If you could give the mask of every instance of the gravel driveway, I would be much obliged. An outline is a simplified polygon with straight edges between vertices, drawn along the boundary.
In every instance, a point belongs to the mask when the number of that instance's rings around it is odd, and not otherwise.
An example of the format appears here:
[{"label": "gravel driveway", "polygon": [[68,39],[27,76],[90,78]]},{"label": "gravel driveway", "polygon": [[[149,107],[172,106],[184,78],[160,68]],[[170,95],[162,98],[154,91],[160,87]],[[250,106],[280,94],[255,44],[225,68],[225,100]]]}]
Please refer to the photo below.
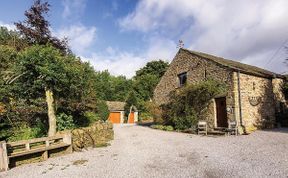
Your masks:
[{"label": "gravel driveway", "polygon": [[21,166],[4,173],[0,173],[0,177],[25,177],[23,178],[33,177],[37,178],[42,177],[56,178],[61,177],[83,177],[87,178],[92,177],[121,177],[125,178],[132,177],[216,177],[288,177],[288,130],[258,131],[247,136],[213,137],[201,136],[179,133],[155,130],[145,127],[129,125],[117,125],[114,127],[115,133],[115,140],[111,142],[111,146],[104,148],[99,148],[50,159],[44,162]]}]

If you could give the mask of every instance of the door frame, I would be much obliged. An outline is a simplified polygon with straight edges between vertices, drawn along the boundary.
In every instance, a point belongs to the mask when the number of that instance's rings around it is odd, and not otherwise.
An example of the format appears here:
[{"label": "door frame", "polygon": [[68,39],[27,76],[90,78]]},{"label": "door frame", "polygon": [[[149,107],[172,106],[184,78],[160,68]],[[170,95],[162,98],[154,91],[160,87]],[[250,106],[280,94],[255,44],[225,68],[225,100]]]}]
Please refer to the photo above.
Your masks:
[{"label": "door frame", "polygon": [[[217,104],[216,100],[221,98],[225,98],[225,100],[226,100],[226,97],[218,97],[213,99],[214,111],[214,124],[216,129],[218,126],[217,120],[218,122],[217,113]],[[226,113],[225,111],[226,115],[227,123],[227,128],[228,126],[228,122],[227,107],[227,101],[226,101],[225,101],[226,105],[225,109]]]}]

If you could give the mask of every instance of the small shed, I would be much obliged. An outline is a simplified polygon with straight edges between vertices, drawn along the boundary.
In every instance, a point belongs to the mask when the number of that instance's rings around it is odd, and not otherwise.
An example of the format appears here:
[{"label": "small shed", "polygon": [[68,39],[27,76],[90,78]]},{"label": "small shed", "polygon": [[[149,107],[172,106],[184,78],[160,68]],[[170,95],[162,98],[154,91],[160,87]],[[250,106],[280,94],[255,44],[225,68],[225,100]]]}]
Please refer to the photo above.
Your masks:
[{"label": "small shed", "polygon": [[108,108],[110,112],[108,120],[109,119],[113,124],[116,123],[114,124],[120,123],[124,123],[124,113],[125,115],[124,108],[126,103],[125,102],[113,101],[108,101],[106,102],[108,107]]}]

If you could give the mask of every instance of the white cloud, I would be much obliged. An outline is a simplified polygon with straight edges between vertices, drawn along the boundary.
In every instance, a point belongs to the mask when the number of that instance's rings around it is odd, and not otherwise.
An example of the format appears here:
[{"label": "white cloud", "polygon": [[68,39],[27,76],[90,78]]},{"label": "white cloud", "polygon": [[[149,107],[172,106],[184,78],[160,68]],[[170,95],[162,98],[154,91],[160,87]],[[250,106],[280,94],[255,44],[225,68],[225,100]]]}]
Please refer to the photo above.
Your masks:
[{"label": "white cloud", "polygon": [[87,27],[83,25],[79,24],[81,25],[74,25],[67,27],[61,29],[55,32],[56,36],[61,37],[59,38],[68,37],[70,47],[72,48],[72,51],[79,55],[83,54],[95,41],[96,37],[96,27]]},{"label": "white cloud", "polygon": [[[222,0],[209,1],[195,0],[178,0],[176,4],[174,0],[142,0],[137,5],[134,11],[119,20],[119,24],[122,30],[127,31],[135,30],[142,32],[147,36],[151,36],[155,33],[162,39],[166,38],[167,41],[176,41],[181,38],[184,42],[186,47],[190,49],[211,53],[216,55],[234,59],[262,67],[265,67],[276,72],[283,66],[284,56],[273,59],[269,66],[264,65],[269,59],[269,55],[279,47],[288,36],[288,13],[287,9],[288,5],[288,0],[244,0],[240,1]],[[162,45],[162,51],[166,51],[164,48],[171,50],[171,46]]]},{"label": "white cloud", "polygon": [[172,61],[170,60],[175,56],[176,52],[178,49],[176,48],[177,44],[174,43],[174,41],[164,38],[156,37],[152,37],[149,41],[149,48],[146,50],[144,55],[149,59],[152,60],[156,60],[160,59],[168,61]]},{"label": "white cloud", "polygon": [[135,54],[127,52],[121,52],[109,47],[107,53],[103,54],[93,53],[91,57],[80,57],[86,61],[88,61],[93,65],[95,69],[99,71],[108,70],[111,74],[119,76],[120,75],[124,75],[130,78],[135,75],[135,71],[146,64],[147,60],[145,58]]},{"label": "white cloud", "polygon": [[9,30],[16,30],[16,28],[14,24],[8,24],[1,21],[0,22],[0,26],[4,26],[5,27]]}]

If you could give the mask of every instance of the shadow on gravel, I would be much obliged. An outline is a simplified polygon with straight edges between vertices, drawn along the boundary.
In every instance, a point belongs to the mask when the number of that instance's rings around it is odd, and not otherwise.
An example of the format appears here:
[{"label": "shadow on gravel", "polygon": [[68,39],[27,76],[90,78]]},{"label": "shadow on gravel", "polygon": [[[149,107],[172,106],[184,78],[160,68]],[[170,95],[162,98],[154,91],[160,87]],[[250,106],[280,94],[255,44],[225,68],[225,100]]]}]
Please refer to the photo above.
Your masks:
[{"label": "shadow on gravel", "polygon": [[267,129],[261,131],[272,132],[285,133],[287,133],[288,135],[288,127],[284,127],[286,128],[282,128],[268,129]]},{"label": "shadow on gravel", "polygon": [[145,127],[149,127],[155,123],[151,122],[146,122],[144,123],[137,123],[137,125]]}]

